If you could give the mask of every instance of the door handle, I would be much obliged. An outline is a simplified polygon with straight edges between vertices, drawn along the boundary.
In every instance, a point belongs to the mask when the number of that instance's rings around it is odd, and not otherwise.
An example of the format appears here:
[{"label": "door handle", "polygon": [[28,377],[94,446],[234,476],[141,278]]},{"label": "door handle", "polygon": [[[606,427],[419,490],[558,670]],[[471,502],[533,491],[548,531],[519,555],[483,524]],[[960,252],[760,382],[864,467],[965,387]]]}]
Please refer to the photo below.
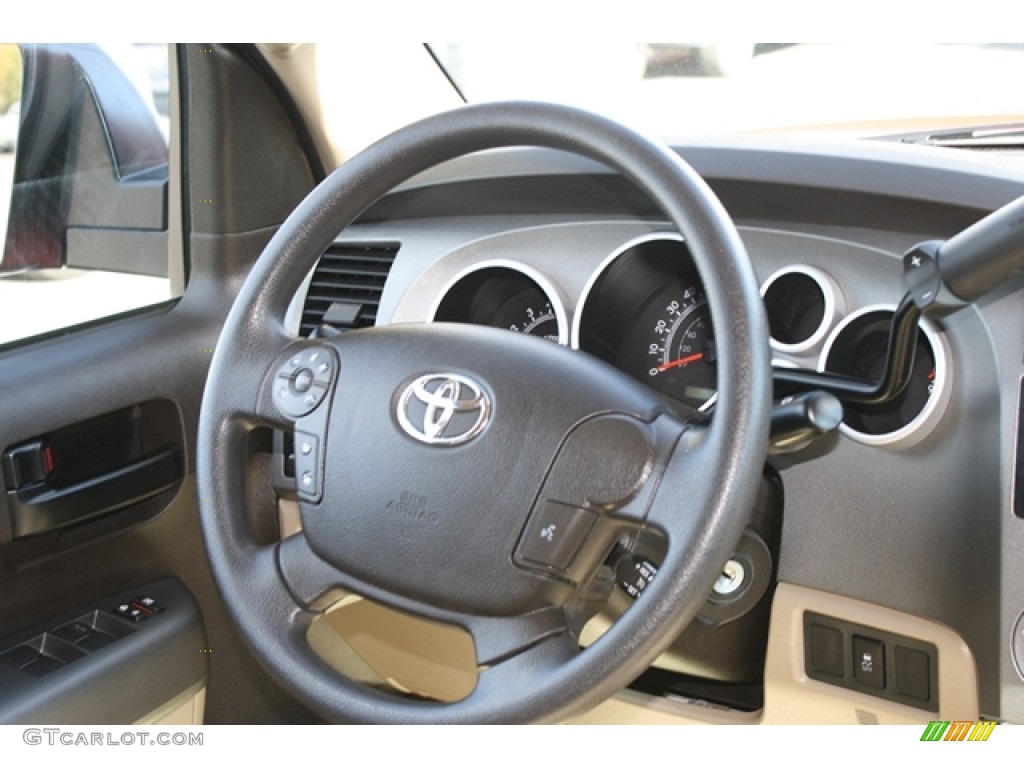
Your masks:
[{"label": "door handle", "polygon": [[103,515],[146,500],[174,486],[183,478],[180,447],[169,445],[115,470],[63,487],[53,487],[46,481],[7,492],[7,498],[13,537],[20,538],[40,534]]}]

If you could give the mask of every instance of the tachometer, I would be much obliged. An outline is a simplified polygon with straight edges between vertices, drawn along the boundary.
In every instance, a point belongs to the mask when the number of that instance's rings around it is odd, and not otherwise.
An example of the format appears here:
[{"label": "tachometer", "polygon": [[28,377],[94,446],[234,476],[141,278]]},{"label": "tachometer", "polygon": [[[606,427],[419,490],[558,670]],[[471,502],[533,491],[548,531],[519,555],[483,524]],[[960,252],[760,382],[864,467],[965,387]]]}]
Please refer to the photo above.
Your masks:
[{"label": "tachometer", "polygon": [[524,266],[507,262],[486,262],[459,274],[444,291],[432,318],[437,321],[470,323],[495,327],[547,339],[559,343],[565,343],[567,330],[564,310],[557,290],[540,275]]},{"label": "tachometer", "polygon": [[557,342],[559,341],[559,330],[558,321],[550,301],[543,298],[543,294],[538,295],[533,291],[526,289],[515,295],[508,300],[491,316],[488,324],[524,334],[538,336]]}]

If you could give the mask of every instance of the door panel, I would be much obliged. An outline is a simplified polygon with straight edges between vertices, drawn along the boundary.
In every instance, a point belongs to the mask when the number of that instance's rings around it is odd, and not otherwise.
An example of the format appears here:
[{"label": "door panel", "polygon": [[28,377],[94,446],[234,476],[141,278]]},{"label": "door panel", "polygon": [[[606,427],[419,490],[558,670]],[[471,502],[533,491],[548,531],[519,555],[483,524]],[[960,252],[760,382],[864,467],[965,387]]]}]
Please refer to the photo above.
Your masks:
[{"label": "door panel", "polygon": [[[309,722],[312,716],[278,688],[260,668],[234,630],[210,574],[198,523],[200,510],[194,483],[194,449],[200,402],[211,355],[235,291],[279,223],[316,181],[315,164],[305,155],[295,118],[265,74],[251,63],[252,50],[208,45],[180,47],[184,169],[171,168],[171,243],[176,220],[184,222],[188,283],[180,300],[61,335],[0,350],[0,453],[41,439],[52,447],[51,491],[74,489],[94,481],[106,488],[64,501],[59,520],[39,521],[16,478],[0,478],[0,654],[23,647],[55,656],[61,667],[40,678],[46,685],[34,689],[15,662],[0,659],[0,721],[81,722],[90,719],[81,702],[102,699],[130,662],[139,693],[126,697],[121,688],[119,709],[103,709],[101,719],[129,722],[190,710],[206,677],[206,722]],[[108,622],[121,601],[137,597],[152,584],[164,584],[180,618],[165,622],[170,610],[93,653],[84,654],[48,638],[68,623]],[[275,524],[268,455],[255,448],[253,459],[253,525]],[[172,116],[179,90],[171,85]],[[173,118],[171,158],[177,155]],[[22,685],[33,691],[22,700]]]}]

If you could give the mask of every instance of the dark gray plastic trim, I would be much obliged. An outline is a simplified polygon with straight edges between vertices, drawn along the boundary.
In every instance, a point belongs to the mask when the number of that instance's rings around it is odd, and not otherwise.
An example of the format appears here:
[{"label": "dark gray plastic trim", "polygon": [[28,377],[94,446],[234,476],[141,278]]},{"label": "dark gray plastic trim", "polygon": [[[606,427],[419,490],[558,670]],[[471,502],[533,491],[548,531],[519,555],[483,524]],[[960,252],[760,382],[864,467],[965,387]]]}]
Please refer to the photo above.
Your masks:
[{"label": "dark gray plastic trim", "polygon": [[198,607],[186,588],[175,579],[166,579],[137,587],[81,606],[0,641],[0,654],[95,611],[107,614],[120,603],[141,595],[149,596],[163,604],[165,610],[136,625],[119,619],[106,623],[115,623],[123,634],[107,646],[84,654],[77,647],[66,644],[73,653],[64,653],[65,665],[43,677],[34,677],[0,659],[0,722],[11,724],[131,724],[187,690],[205,682],[207,674],[206,642]]}]

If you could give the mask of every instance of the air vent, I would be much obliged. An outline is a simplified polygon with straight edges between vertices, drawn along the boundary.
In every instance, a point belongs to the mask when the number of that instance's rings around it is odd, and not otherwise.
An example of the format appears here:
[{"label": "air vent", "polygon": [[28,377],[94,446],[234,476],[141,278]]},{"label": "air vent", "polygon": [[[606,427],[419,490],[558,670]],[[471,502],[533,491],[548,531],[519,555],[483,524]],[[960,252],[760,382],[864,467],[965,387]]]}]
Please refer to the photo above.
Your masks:
[{"label": "air vent", "polygon": [[342,330],[369,327],[375,324],[381,297],[387,277],[399,248],[398,244],[366,244],[336,243],[329,247],[318,263],[308,290],[301,319],[300,333],[304,338],[322,323],[326,322]]}]

